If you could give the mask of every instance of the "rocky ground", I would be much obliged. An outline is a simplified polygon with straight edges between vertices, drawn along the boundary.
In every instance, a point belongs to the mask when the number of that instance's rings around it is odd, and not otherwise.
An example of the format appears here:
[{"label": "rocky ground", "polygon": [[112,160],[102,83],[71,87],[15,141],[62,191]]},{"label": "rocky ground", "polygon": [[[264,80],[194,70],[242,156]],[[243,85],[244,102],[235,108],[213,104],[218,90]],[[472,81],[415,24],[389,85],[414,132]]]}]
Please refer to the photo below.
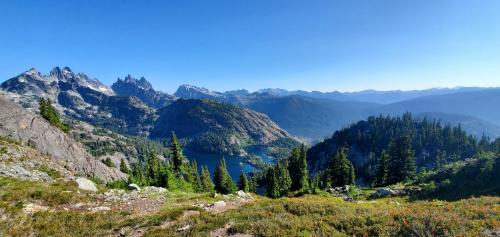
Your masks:
[{"label": "rocky ground", "polygon": [[[8,213],[0,204],[0,227],[2,227],[2,221],[15,217],[21,219],[28,218],[37,218],[38,213],[54,213],[51,215],[59,215],[63,213],[74,213],[75,215],[98,216],[108,215],[113,216],[119,215],[120,219],[112,220],[116,222],[134,222],[124,225],[119,225],[107,232],[111,236],[143,236],[151,229],[161,230],[173,227],[178,234],[189,231],[192,225],[181,223],[186,220],[204,214],[222,215],[226,212],[253,203],[256,199],[250,194],[240,191],[235,194],[225,195],[212,194],[173,193],[164,188],[154,187],[146,187],[140,188],[134,185],[128,187],[133,190],[113,189],[106,189],[85,178],[80,177],[75,180],[75,189],[68,187],[56,190],[62,197],[70,197],[69,199],[60,203],[49,200],[44,200],[44,194],[40,194],[41,198],[30,198],[34,195],[29,193],[45,192],[50,193],[54,191],[48,188],[42,192],[38,188],[35,192],[29,188],[25,191],[28,195],[26,201],[21,201],[16,198],[15,205],[20,207],[18,214]],[[223,228],[215,228],[210,232],[210,236],[229,236],[228,231],[234,223],[229,222]],[[9,190],[8,180],[0,180],[0,193],[9,193],[18,188],[13,187]],[[52,183],[48,185],[57,185],[59,181],[49,178],[46,182]],[[17,181],[11,185],[23,187],[25,183],[21,184]],[[172,214],[172,218],[166,218]],[[0,230],[0,236],[4,233]],[[250,236],[248,235],[235,235],[239,236]]]}]

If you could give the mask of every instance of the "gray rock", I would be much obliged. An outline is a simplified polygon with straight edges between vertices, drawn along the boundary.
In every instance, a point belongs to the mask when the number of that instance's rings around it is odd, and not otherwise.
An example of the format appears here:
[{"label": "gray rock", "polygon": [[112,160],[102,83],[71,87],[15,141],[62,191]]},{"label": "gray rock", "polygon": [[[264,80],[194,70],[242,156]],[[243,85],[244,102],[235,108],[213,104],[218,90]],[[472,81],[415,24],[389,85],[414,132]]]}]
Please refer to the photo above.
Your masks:
[{"label": "gray rock", "polygon": [[147,194],[159,194],[167,192],[167,189],[160,187],[150,186],[148,186],[143,188],[143,192]]},{"label": "gray rock", "polygon": [[130,190],[139,191],[142,189],[136,184],[132,183],[133,184],[129,184],[127,188]]},{"label": "gray rock", "polygon": [[226,206],[226,202],[224,201],[218,201],[213,203],[212,202],[211,207],[216,208],[220,208]]},{"label": "gray rock", "polygon": [[237,194],[239,198],[243,198],[247,199],[248,198],[252,198],[252,196],[248,193],[244,192],[243,190],[239,190],[237,193]]},{"label": "gray rock", "polygon": [[96,192],[98,191],[96,186],[95,183],[88,179],[86,178],[80,177],[75,180],[77,182],[78,186],[78,188],[83,190],[92,192]]},{"label": "gray rock", "polygon": [[186,230],[190,229],[191,226],[188,224],[184,226],[177,229],[178,232],[186,231]]},{"label": "gray rock", "polygon": [[406,195],[406,191],[402,189],[390,188],[378,188],[375,193],[374,193],[369,197],[374,198],[380,198],[392,196],[401,196]]},{"label": "gray rock", "polygon": [[15,140],[28,144],[44,154],[46,154],[59,163],[64,163],[65,168],[71,172],[96,177],[106,182],[126,179],[127,175],[115,169],[109,168],[86,152],[82,145],[66,134],[59,129],[51,125],[43,118],[21,107],[5,98],[4,94],[0,93],[0,136],[10,137]]},{"label": "gray rock", "polygon": [[37,170],[28,170],[23,167],[19,164],[15,163],[0,163],[0,176],[6,177],[10,177],[20,179],[26,180],[45,181],[49,181],[53,180],[45,173]]}]

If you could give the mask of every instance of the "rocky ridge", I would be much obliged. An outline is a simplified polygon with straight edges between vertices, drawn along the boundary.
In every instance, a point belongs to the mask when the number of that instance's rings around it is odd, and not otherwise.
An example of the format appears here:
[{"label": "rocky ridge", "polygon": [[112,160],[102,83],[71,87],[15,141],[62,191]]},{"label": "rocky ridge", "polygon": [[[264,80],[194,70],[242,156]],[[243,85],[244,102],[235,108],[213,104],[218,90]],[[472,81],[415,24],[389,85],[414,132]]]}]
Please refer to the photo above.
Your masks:
[{"label": "rocky ridge", "polygon": [[32,147],[43,154],[47,154],[51,159],[58,163],[71,173],[85,175],[98,178],[106,182],[121,179],[125,179],[127,176],[119,171],[108,167],[87,153],[81,144],[57,128],[52,126],[41,117],[20,107],[7,99],[4,94],[0,94],[0,113],[3,117],[0,117],[0,136],[14,140]]}]

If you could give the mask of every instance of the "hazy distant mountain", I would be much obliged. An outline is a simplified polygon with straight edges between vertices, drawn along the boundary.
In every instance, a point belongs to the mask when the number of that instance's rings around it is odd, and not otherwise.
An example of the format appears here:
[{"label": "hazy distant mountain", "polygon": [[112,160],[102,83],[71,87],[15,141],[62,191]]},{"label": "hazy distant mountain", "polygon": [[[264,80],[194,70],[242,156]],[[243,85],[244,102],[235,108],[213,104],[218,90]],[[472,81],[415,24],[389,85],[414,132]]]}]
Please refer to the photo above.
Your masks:
[{"label": "hazy distant mountain", "polygon": [[214,92],[207,89],[203,87],[199,87],[187,84],[184,84],[180,86],[174,94],[177,97],[184,99],[221,99],[225,96],[222,93],[218,92]]},{"label": "hazy distant mountain", "polygon": [[371,110],[379,105],[371,103],[350,101],[341,101],[329,99],[324,99],[294,95],[290,96],[285,90],[277,89],[267,89],[251,94],[246,90],[223,92],[216,92],[203,88],[187,85],[183,85],[176,91],[175,95],[181,98],[188,99],[211,99],[241,106],[266,114],[281,127],[288,131],[294,135],[313,140],[319,139],[329,135],[336,130],[349,124],[365,118]]},{"label": "hazy distant mountain", "polygon": [[371,103],[350,101],[339,101],[328,99],[320,99],[301,96],[267,97],[260,96],[246,102],[246,106],[256,111],[261,112],[266,114],[281,127],[295,135],[311,139],[319,139],[330,135],[336,130],[367,117],[370,111],[378,107],[380,105]]},{"label": "hazy distant mountain", "polygon": [[457,114],[451,114],[436,112],[427,112],[425,113],[416,114],[415,118],[419,119],[436,120],[440,121],[444,124],[449,124],[452,126],[457,126],[460,124],[463,129],[469,134],[475,136],[479,138],[484,134],[484,135],[493,139],[500,137],[500,126],[483,120],[477,117]]},{"label": "hazy distant mountain", "polygon": [[242,104],[246,97],[251,95],[248,91],[243,89],[223,92],[212,91],[207,89],[208,88],[193,86],[194,85],[182,84],[177,90],[174,94],[176,97],[184,99],[211,99],[230,103],[235,104]]},{"label": "hazy distant mountain", "polygon": [[270,145],[274,142],[280,140],[288,140],[292,142],[295,140],[287,132],[283,130],[265,115],[254,111],[225,103],[218,102],[213,100],[188,100],[180,99],[159,111],[159,117],[153,130],[151,136],[155,138],[169,138],[172,131],[180,138],[188,141],[187,147],[196,151],[208,153],[226,153],[233,154],[244,153],[244,148],[250,145]]},{"label": "hazy distant mountain", "polygon": [[37,110],[38,106],[38,100],[43,97],[51,100],[60,111],[73,118],[91,123],[95,125],[111,128],[116,131],[125,132],[131,134],[146,134],[152,122],[153,116],[153,110],[137,98],[128,96],[124,97],[116,95],[112,89],[95,79],[91,79],[86,75],[82,73],[75,73],[68,67],[61,68],[56,67],[47,75],[43,75],[35,69],[31,69],[26,72],[19,75],[4,82],[0,86],[3,91],[9,92],[9,98],[27,108]]},{"label": "hazy distant mountain", "polygon": [[166,93],[159,91],[154,90],[151,84],[143,77],[139,79],[134,78],[128,74],[123,80],[120,77],[111,87],[116,94],[123,96],[134,96],[138,98],[151,107],[156,108],[161,108],[169,104],[175,100],[175,97]]},{"label": "hazy distant mountain", "polygon": [[297,95],[314,98],[326,99],[341,100],[345,101],[349,100],[353,100],[354,99],[348,96],[347,96],[340,92],[335,91],[333,92],[326,92],[312,91],[310,92],[301,90],[289,91],[284,89],[274,88],[276,89],[270,88],[266,88],[268,89],[262,89],[257,91],[257,93],[263,93],[268,94],[274,96],[281,97],[286,96]]},{"label": "hazy distant mountain", "polygon": [[467,115],[476,117],[500,126],[500,112],[499,108],[500,102],[500,89],[485,89],[477,91],[471,91],[440,95],[427,96],[401,102],[390,104],[380,108],[379,112],[390,114],[400,114],[406,111],[409,111],[415,114],[426,112],[436,112]]},{"label": "hazy distant mountain", "polygon": [[475,91],[482,90],[486,88],[474,87],[459,87],[455,88],[434,88],[422,90],[413,90],[407,91],[397,90],[385,91],[367,90],[356,92],[325,92],[313,91],[309,92],[300,90],[290,91],[282,89],[263,89],[256,92],[260,93],[267,93],[274,96],[280,96],[299,95],[308,97],[339,100],[346,101],[360,101],[385,104],[388,104],[420,97],[424,96],[448,94],[460,92]]}]

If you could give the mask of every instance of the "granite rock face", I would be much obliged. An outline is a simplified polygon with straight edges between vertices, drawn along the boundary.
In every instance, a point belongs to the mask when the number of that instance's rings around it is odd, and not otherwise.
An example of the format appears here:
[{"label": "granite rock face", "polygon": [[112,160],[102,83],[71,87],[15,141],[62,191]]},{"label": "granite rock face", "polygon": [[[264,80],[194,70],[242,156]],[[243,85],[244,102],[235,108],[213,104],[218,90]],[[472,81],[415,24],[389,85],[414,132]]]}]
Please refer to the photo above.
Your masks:
[{"label": "granite rock face", "polygon": [[106,182],[116,180],[124,179],[128,176],[115,169],[109,168],[86,152],[82,145],[77,142],[72,138],[57,128],[51,125],[38,115],[20,107],[6,98],[1,92],[0,94],[0,136],[7,137],[14,140],[19,141],[32,147],[60,163],[64,164],[64,167],[75,174],[79,174],[96,177]]}]

